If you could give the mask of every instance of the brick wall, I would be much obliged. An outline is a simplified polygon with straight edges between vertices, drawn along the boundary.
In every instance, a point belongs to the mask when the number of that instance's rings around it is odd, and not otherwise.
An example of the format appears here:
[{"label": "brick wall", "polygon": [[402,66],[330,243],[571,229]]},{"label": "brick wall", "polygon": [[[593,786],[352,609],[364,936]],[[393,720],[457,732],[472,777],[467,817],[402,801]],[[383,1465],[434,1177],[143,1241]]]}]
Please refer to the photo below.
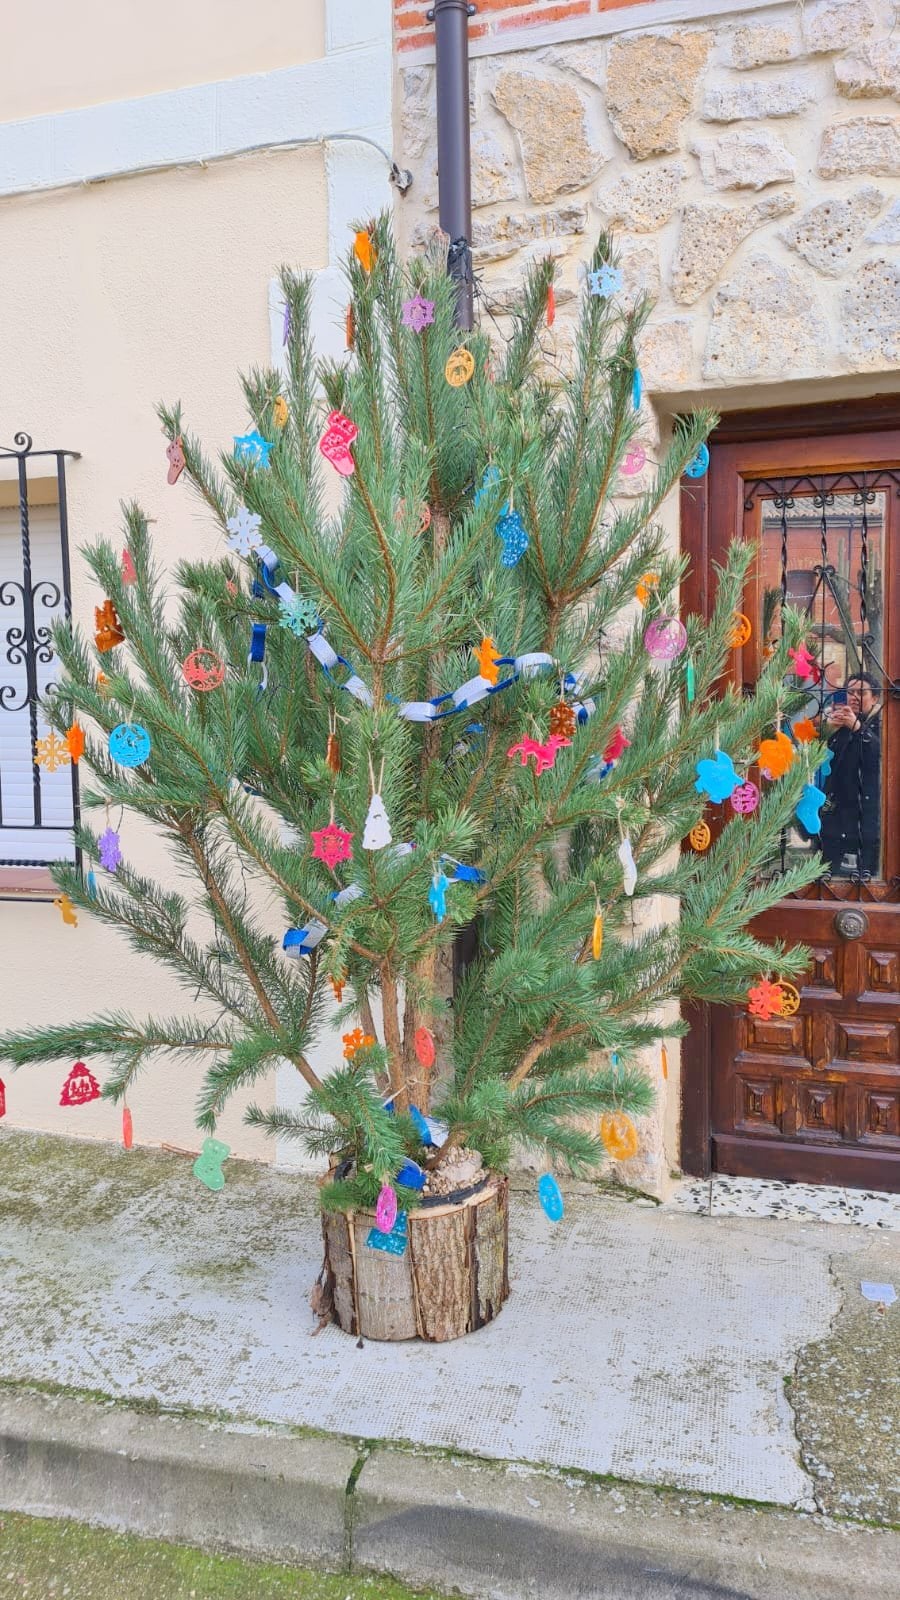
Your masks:
[{"label": "brick wall", "polygon": [[[471,22],[469,32],[471,38],[502,34],[515,29],[597,14],[635,4],[639,0],[477,0],[478,14]],[[433,43],[433,28],[425,21],[431,0],[394,0],[397,47],[402,50],[422,47]]]}]

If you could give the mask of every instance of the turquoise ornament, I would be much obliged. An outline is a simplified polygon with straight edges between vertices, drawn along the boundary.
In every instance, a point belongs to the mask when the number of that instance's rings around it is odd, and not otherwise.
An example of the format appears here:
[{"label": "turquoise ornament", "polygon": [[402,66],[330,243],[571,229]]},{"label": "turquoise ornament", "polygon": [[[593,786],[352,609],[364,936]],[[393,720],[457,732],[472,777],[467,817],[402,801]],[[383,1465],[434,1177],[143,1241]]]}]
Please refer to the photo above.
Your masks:
[{"label": "turquoise ornament", "polygon": [[562,1219],[564,1212],[564,1204],[562,1194],[554,1177],[548,1173],[544,1173],[540,1178],[538,1184],[539,1201],[544,1212],[550,1221],[557,1222]]},{"label": "turquoise ornament", "polygon": [[635,368],[633,376],[632,393],[632,404],[635,411],[640,410],[643,394],[643,384],[641,372],[638,368]]},{"label": "turquoise ornament", "polygon": [[390,1232],[384,1233],[374,1226],[368,1233],[366,1243],[368,1247],[401,1257],[405,1252],[408,1244],[407,1213],[399,1209]]},{"label": "turquoise ornament", "polygon": [[736,772],[731,758],[726,752],[718,750],[714,759],[707,758],[696,762],[697,781],[694,788],[699,795],[705,793],[712,802],[718,803],[728,799],[741,782],[740,775]]},{"label": "turquoise ornament", "polygon": [[148,758],[151,751],[151,737],[142,725],[134,723],[122,723],[113,728],[109,735],[108,746],[110,755],[118,764],[131,768],[140,767]]},{"label": "turquoise ornament", "polygon": [[704,476],[708,469],[710,461],[710,453],[707,445],[702,443],[695,456],[685,469],[684,475],[692,479],[698,479]]},{"label": "turquoise ornament", "polygon": [[794,814],[809,834],[818,834],[821,830],[821,809],[827,798],[826,792],[811,782],[804,786],[799,803]]},{"label": "turquoise ornament", "polygon": [[687,704],[693,704],[696,694],[696,687],[695,672],[692,658],[688,657],[686,664],[686,694]]}]

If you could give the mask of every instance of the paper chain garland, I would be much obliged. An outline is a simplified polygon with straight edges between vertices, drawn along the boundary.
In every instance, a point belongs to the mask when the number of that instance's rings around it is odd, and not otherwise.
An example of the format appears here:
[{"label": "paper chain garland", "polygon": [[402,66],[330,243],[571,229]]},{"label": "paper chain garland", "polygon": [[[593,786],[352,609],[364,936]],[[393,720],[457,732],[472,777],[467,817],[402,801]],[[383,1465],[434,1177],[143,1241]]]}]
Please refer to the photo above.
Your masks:
[{"label": "paper chain garland", "polygon": [[[411,722],[425,723],[442,719],[468,709],[490,696],[510,687],[522,677],[527,678],[546,671],[559,670],[556,660],[548,652],[530,652],[516,657],[496,656],[492,664],[508,671],[494,683],[479,674],[453,690],[428,701],[397,702],[397,715]],[[373,703],[371,691],[355,671],[349,661],[334,650],[319,624],[315,631],[306,636],[307,647],[330,678],[338,667],[344,667],[349,675],[341,687],[362,704],[369,706]],[[298,599],[297,592],[285,581],[274,583],[274,576],[279,557],[268,546],[259,543],[254,552],[260,560],[260,576],[265,588],[288,609]],[[573,702],[571,709],[581,724],[585,723],[597,708],[594,699]],[[564,678],[564,688],[569,692],[576,690],[579,680],[569,672]],[[262,653],[254,654],[254,646],[259,647],[255,638],[251,646],[251,659],[263,661]],[[256,624],[254,634],[260,629],[264,638],[264,625]]]}]

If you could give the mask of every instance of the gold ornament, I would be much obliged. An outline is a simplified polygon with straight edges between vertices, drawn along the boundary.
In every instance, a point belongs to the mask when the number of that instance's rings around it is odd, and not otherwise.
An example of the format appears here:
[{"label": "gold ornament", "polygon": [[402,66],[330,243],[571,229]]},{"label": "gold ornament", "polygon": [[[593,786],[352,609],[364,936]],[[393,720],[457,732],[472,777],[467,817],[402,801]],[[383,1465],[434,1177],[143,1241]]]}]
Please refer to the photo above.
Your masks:
[{"label": "gold ornament", "polygon": [[690,829],[689,840],[694,850],[700,852],[704,851],[709,847],[711,840],[711,832],[706,822],[701,820]]},{"label": "gold ornament", "polygon": [[281,430],[286,426],[289,418],[289,409],[285,397],[279,394],[274,401],[273,410],[273,421],[275,428]]},{"label": "gold ornament", "polygon": [[463,347],[459,347],[448,358],[445,368],[445,376],[447,383],[454,387],[462,387],[470,381],[475,371],[475,363],[474,358],[469,350]]},{"label": "gold ornament", "polygon": [[600,1120],[600,1137],[608,1154],[615,1160],[628,1160],[638,1152],[639,1142],[637,1131],[631,1119],[625,1112],[617,1111],[604,1113]]},{"label": "gold ornament", "polygon": [[741,647],[748,642],[752,635],[752,625],[748,617],[740,612],[735,612],[733,622],[733,629],[728,642],[733,650]]},{"label": "gold ornament", "polygon": [[790,1017],[796,1014],[799,1009],[801,1001],[799,992],[795,986],[780,979],[779,985],[782,995],[779,1011],[782,1017]]},{"label": "gold ornament", "polygon": [[37,764],[44,768],[51,773],[70,763],[71,755],[67,742],[60,737],[52,730],[45,738],[36,741],[35,750]]}]

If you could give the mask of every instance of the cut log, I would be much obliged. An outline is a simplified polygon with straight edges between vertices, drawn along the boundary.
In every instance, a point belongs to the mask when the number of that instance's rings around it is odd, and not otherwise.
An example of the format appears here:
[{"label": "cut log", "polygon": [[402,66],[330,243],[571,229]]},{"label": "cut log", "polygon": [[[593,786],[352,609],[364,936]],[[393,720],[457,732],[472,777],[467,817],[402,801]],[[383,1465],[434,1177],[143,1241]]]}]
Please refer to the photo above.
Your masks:
[{"label": "cut log", "polygon": [[347,1333],[377,1340],[402,1340],[417,1337],[436,1343],[454,1339],[494,1319],[508,1296],[508,1186],[506,1178],[492,1174],[478,1190],[462,1200],[425,1204],[408,1215],[408,1245],[402,1256],[371,1248],[366,1242],[374,1221],[374,1212],[324,1213],[323,1223],[326,1263],[333,1284],[335,1319]]}]

